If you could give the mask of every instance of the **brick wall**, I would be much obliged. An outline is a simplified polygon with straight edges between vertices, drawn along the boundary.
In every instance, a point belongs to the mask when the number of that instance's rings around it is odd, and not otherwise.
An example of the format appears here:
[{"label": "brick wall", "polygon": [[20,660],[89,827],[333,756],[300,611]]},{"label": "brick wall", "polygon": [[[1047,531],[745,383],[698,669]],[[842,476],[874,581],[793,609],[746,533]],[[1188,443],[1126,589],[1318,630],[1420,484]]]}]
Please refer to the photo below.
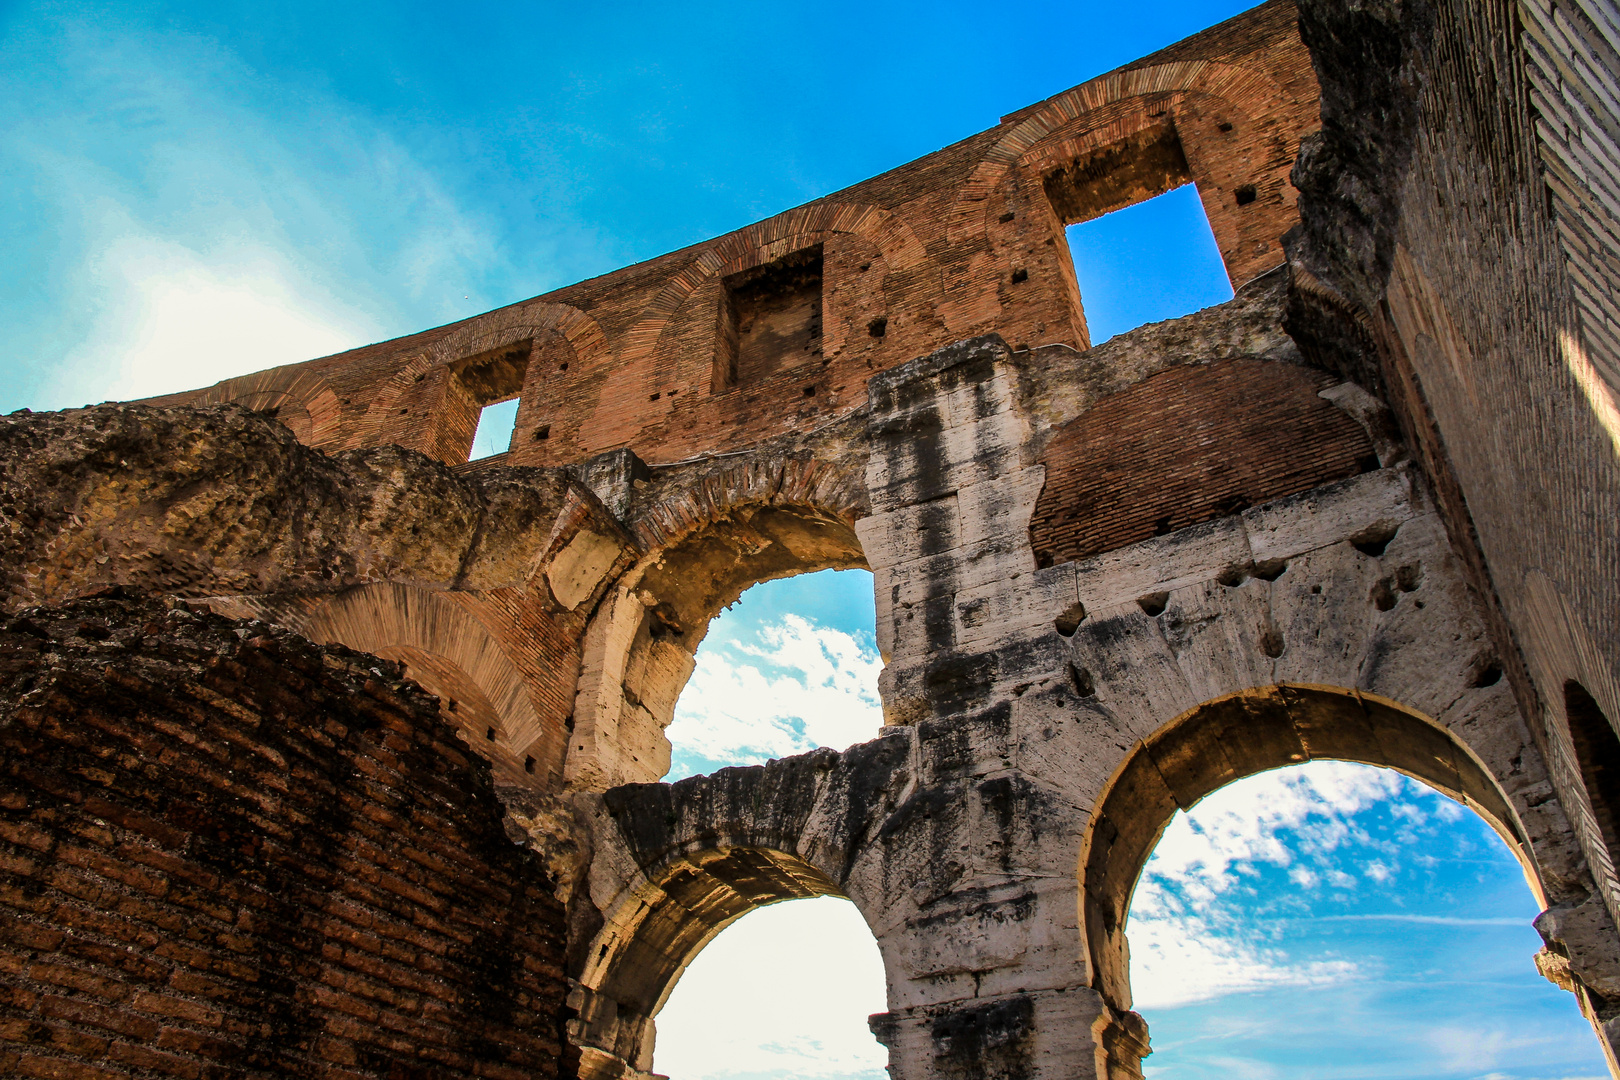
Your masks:
[{"label": "brick wall", "polygon": [[1172,368],[1103,400],[1057,432],[1040,458],[1048,473],[1030,525],[1032,541],[1040,566],[1048,566],[1100,553],[1378,467],[1366,432],[1346,414],[1316,394],[1337,380],[1322,373],[1282,363],[1236,360]]},{"label": "brick wall", "polygon": [[47,1077],[551,1077],[572,1075],[563,1051],[563,915],[535,858],[506,837],[486,766],[465,750],[428,697],[398,678],[395,666],[339,647],[320,649],[281,631],[115,594],[54,609],[31,609],[0,627],[0,1075]]},{"label": "brick wall", "polygon": [[[533,342],[509,465],[560,464],[626,446],[654,465],[741,447],[820,425],[861,406],[870,375],[960,340],[995,331],[1017,347],[1061,343],[1084,349],[1089,342],[1061,219],[1049,202],[1047,176],[1119,145],[1126,172],[1147,128],[1172,133],[1175,178],[1195,180],[1232,280],[1239,284],[1284,261],[1279,238],[1298,218],[1286,174],[1303,135],[1317,126],[1316,89],[1308,54],[1297,37],[1292,0],[1273,0],[1160,52],[1003,118],[999,125],[926,157],[743,230],[459,323],[254,377],[254,393],[285,392],[287,415],[315,404],[337,416],[319,427],[324,448],[396,443],[456,463],[464,459],[477,404],[453,374],[472,358]],[[819,245],[823,252],[820,354],[729,384],[714,375],[724,360],[726,281]],[[1147,198],[1156,184],[1111,187]],[[205,396],[198,391],[159,400],[170,404]]]}]

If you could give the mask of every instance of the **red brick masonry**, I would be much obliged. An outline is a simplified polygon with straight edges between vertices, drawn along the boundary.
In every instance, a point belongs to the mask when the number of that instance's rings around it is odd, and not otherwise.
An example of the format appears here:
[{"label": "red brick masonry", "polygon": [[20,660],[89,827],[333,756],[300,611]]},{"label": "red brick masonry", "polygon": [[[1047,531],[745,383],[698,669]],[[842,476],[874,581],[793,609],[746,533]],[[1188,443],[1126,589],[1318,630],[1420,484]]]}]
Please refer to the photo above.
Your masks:
[{"label": "red brick masonry", "polygon": [[319,648],[283,631],[115,593],[54,610],[32,609],[0,627],[0,1075],[47,1077],[554,1077],[575,1072],[563,1058],[563,916],[537,859],[506,837],[487,764],[460,744],[432,698],[400,680],[396,666],[338,647]]}]

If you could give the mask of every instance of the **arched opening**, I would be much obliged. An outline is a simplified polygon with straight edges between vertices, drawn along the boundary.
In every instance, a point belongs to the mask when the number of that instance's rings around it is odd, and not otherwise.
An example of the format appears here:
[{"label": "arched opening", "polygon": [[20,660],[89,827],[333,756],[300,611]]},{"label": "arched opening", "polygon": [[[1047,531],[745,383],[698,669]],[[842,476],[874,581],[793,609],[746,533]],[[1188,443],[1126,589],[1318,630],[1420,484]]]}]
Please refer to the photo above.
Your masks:
[{"label": "arched opening", "polygon": [[669,782],[731,766],[755,764],[825,746],[838,750],[875,736],[883,720],[876,680],[882,665],[874,640],[875,609],[871,571],[828,569],[756,584],[712,621],[694,656],[694,670],[677,702],[668,735],[671,747]]},{"label": "arched opening", "polygon": [[1606,1065],[1575,999],[1541,975],[1531,960],[1542,943],[1531,923],[1540,910],[1514,856],[1485,821],[1429,786],[1389,769],[1338,761],[1316,760],[1239,779],[1174,815],[1136,885],[1127,921],[1133,1003],[1152,1031],[1154,1054],[1144,1063],[1149,1076],[1318,1075],[1330,1062],[1356,1076],[1602,1075]]},{"label": "arched opening", "polygon": [[[844,896],[836,884],[821,870],[795,855],[773,848],[736,846],[695,852],[678,859],[629,889],[575,965],[582,990],[578,1019],[570,1024],[570,1037],[581,1054],[580,1076],[585,1080],[615,1080],[630,1070],[651,1072],[656,1045],[655,1022],[687,968],[719,935],[751,912],[785,901]],[[728,965],[733,978],[746,979],[766,957],[743,953],[743,962]],[[609,812],[647,796],[641,792],[608,793]],[[789,977],[780,968],[764,976],[781,982]],[[729,947],[717,955],[723,968],[735,950]],[[765,921],[768,936],[779,936],[782,928]],[[677,1059],[691,1042],[677,1039]],[[851,926],[847,918],[840,921],[847,931]],[[802,907],[785,915],[806,913]]]},{"label": "arched opening", "polygon": [[[1112,778],[1094,816],[1082,853],[1082,910],[1094,986],[1118,1015],[1135,1008],[1127,917],[1149,859],[1179,814],[1190,812],[1207,797],[1235,782],[1290,765],[1316,761],[1356,762],[1396,771],[1475,811],[1522,870],[1536,911],[1546,905],[1516,813],[1480,760],[1447,730],[1396,704],[1367,694],[1325,687],[1280,685],[1230,695],[1194,708],[1139,745]],[[1141,1076],[1140,1064],[1128,1051],[1111,1051],[1110,1077]],[[1442,993],[1447,972],[1413,971],[1413,982],[1430,984],[1425,992]],[[1325,957],[1318,976],[1332,976],[1336,959]],[[1518,960],[1530,970],[1532,945]],[[1308,985],[1309,967],[1296,976]],[[1165,999],[1162,987],[1155,987],[1161,1005]]]},{"label": "arched opening", "polygon": [[715,937],[684,969],[657,1018],[658,1036],[653,1059],[654,1072],[679,1080],[702,1080],[737,1074],[812,1077],[833,1080],[883,1080],[888,1054],[870,1032],[868,1016],[885,1011],[885,976],[879,947],[853,903],[827,896],[778,904],[749,912]]},{"label": "arched opening", "polygon": [[[628,572],[594,615],[588,630],[566,768],[568,782],[575,790],[604,790],[622,784],[654,781],[670,773],[672,757],[666,730],[674,719],[677,701],[697,665],[696,653],[710,631],[711,622],[753,586],[823,570],[868,569],[850,517],[817,506],[766,504],[740,505],[654,553]],[[678,511],[690,513],[691,505],[682,499]]]}]

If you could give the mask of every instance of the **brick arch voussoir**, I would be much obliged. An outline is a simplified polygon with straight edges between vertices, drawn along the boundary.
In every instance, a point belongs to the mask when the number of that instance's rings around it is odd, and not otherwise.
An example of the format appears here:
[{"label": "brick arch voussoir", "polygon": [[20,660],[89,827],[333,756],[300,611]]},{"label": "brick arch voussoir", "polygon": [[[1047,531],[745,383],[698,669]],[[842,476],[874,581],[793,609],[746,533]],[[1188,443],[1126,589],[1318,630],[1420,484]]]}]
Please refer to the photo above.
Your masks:
[{"label": "brick arch voussoir", "polygon": [[812,457],[749,455],[695,475],[689,482],[644,508],[639,508],[626,524],[642,551],[657,554],[746,508],[769,506],[791,507],[828,515],[852,527],[855,519],[868,510],[863,478],[854,468]]},{"label": "brick arch voussoir", "polygon": [[1207,60],[1188,60],[1112,72],[1056,96],[1036,107],[995,142],[963,185],[947,215],[947,235],[952,243],[972,238],[985,230],[985,206],[995,187],[1024,158],[1046,140],[1089,113],[1126,100],[1163,98],[1202,94],[1232,103],[1247,100],[1282,101],[1286,96],[1281,85],[1263,72]]},{"label": "brick arch voussoir", "polygon": [[272,369],[226,380],[200,392],[190,403],[197,405],[262,402],[266,399],[277,399],[277,405],[291,404],[303,409],[309,416],[309,431],[302,441],[311,447],[322,448],[334,445],[338,440],[341,421],[341,404],[336,394],[319,374],[301,367]]},{"label": "brick arch voussoir", "polygon": [[508,307],[462,324],[423,351],[409,357],[403,365],[381,385],[362,420],[354,446],[365,447],[387,443],[386,435],[397,401],[419,377],[433,369],[458,360],[556,332],[566,339],[581,361],[595,366],[607,364],[610,354],[605,334],[595,320],[571,305],[534,301]]},{"label": "brick arch voussoir", "polygon": [[[393,583],[377,583],[352,589],[331,598],[297,620],[296,630],[318,643],[339,643],[364,652],[387,655],[401,649],[416,650],[447,660],[477,686],[501,720],[499,729],[507,745],[520,755],[546,735],[522,673],[487,626],[452,597],[442,592]],[[543,762],[549,771],[557,763]]]},{"label": "brick arch voussoir", "polygon": [[907,223],[891,211],[867,204],[812,203],[743,228],[706,246],[697,256],[672,275],[625,336],[620,355],[625,364],[637,364],[653,355],[666,328],[687,298],[706,281],[774,261],[784,255],[819,242],[833,234],[854,234],[874,243],[891,271],[915,266],[926,258],[925,248]]}]

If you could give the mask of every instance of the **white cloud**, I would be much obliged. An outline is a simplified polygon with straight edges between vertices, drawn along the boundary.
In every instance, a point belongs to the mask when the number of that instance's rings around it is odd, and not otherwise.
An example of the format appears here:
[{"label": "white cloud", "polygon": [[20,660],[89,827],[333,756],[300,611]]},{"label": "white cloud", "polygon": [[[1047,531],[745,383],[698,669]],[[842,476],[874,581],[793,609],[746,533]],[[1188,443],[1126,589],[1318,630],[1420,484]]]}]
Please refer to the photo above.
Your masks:
[{"label": "white cloud", "polygon": [[867,1016],[886,1009],[884,973],[877,945],[857,910],[846,900],[823,898],[775,905],[750,913],[716,937],[685,970],[658,1018],[653,1069],[676,1080],[807,1077],[882,1080],[888,1055],[867,1028]]},{"label": "white cloud", "polygon": [[275,253],[263,248],[210,258],[183,246],[132,230],[109,244],[89,270],[89,279],[107,300],[87,339],[73,349],[56,388],[56,397],[71,399],[70,390],[95,381],[91,399],[126,400],[207,386],[233,376],[337,352],[379,336],[377,325],[340,305],[304,280]]},{"label": "white cloud", "polygon": [[1237,993],[1291,986],[1322,986],[1341,982],[1357,974],[1356,964],[1333,959],[1292,964],[1282,950],[1262,948],[1233,936],[1217,922],[1194,917],[1135,919],[1129,929],[1133,996],[1135,1008],[1170,1008]]},{"label": "white cloud", "polygon": [[[1277,923],[1255,918],[1248,880],[1263,863],[1283,870],[1302,898],[1325,887],[1353,890],[1361,883],[1342,867],[1349,855],[1375,843],[1355,821],[1355,815],[1381,802],[1392,805],[1395,816],[1404,821],[1449,820],[1449,800],[1391,771],[1340,762],[1313,762],[1306,765],[1260,774],[1217,791],[1185,814],[1176,813],[1142,875],[1128,921],[1133,993],[1139,1007],[1165,1008],[1261,989],[1336,984],[1364,974],[1358,964],[1331,956],[1298,959],[1271,943]],[[1361,862],[1362,877],[1381,885],[1393,880],[1398,868],[1385,858]]]},{"label": "white cloud", "polygon": [[700,648],[694,673],[680,699],[667,736],[676,747],[712,760],[740,764],[800,753],[825,745],[838,749],[875,737],[883,719],[876,684],[882,664],[876,652],[848,633],[813,623],[797,615],[786,615],[781,621],[760,626],[756,644]]},{"label": "white cloud", "polygon": [[53,92],[41,99],[35,87],[0,78],[0,99],[30,103],[0,134],[0,149],[31,196],[29,228],[52,237],[50,277],[41,287],[49,309],[17,313],[37,337],[11,363],[35,372],[32,406],[46,408],[159,394],[212,384],[222,378],[339,351],[487,307],[474,286],[498,259],[488,229],[457,205],[430,168],[402,148],[380,125],[346,102],[281,84],[202,36],[131,29],[112,18],[90,21],[71,17],[38,31],[32,46],[53,59]]}]

